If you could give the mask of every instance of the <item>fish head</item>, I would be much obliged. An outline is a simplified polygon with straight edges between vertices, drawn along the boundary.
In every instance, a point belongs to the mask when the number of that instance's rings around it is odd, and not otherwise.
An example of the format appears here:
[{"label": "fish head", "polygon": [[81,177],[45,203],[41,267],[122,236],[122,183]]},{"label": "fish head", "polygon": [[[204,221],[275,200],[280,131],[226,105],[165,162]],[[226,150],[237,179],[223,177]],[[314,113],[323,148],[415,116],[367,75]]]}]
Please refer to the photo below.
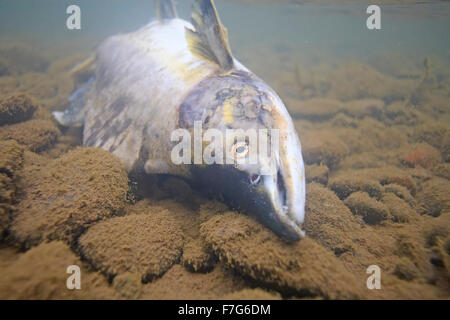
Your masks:
[{"label": "fish head", "polygon": [[[213,192],[222,194],[224,198],[233,208],[237,208],[253,215],[280,236],[291,241],[299,240],[304,234],[301,228],[305,214],[305,175],[300,142],[291,118],[279,96],[263,81],[251,74],[241,71],[210,79],[206,83],[201,84],[198,92],[193,92],[194,101],[187,101],[181,109],[180,117],[186,125],[186,119],[199,121],[206,136],[203,136],[204,159],[208,165],[193,166],[191,170],[196,180]],[[215,161],[207,161],[206,157],[212,153]],[[223,154],[218,157],[218,150],[223,150]],[[217,149],[217,143],[221,138],[222,142]]]}]

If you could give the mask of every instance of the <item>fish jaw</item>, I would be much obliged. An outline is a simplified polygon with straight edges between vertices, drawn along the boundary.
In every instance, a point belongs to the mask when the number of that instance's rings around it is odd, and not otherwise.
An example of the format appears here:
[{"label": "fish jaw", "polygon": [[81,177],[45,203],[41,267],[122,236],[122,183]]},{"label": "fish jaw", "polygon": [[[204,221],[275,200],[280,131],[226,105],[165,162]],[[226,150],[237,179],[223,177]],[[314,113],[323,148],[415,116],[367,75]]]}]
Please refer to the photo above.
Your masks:
[{"label": "fish jaw", "polygon": [[230,207],[251,215],[274,232],[279,236],[288,241],[298,241],[305,235],[297,221],[291,218],[287,210],[283,207],[279,201],[279,195],[276,178],[277,176],[267,175],[261,177],[257,184],[252,183],[250,174],[233,166],[219,165],[215,164],[206,166],[192,166],[190,167],[193,180],[195,185],[209,194],[214,195],[221,194],[225,203],[227,203]]}]

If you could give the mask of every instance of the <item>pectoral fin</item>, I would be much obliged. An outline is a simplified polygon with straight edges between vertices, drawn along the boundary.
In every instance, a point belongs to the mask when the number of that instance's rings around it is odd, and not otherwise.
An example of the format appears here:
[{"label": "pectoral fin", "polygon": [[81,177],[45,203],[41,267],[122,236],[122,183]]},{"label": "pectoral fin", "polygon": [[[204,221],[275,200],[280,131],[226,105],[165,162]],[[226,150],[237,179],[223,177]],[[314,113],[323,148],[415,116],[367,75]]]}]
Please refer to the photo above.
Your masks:
[{"label": "pectoral fin", "polygon": [[192,53],[200,58],[220,65],[223,69],[228,70],[232,69],[234,67],[234,63],[228,40],[228,34],[226,29],[221,23],[215,6],[213,0],[197,0],[193,8],[191,22],[195,29],[196,30],[186,29],[186,36],[189,47]]}]

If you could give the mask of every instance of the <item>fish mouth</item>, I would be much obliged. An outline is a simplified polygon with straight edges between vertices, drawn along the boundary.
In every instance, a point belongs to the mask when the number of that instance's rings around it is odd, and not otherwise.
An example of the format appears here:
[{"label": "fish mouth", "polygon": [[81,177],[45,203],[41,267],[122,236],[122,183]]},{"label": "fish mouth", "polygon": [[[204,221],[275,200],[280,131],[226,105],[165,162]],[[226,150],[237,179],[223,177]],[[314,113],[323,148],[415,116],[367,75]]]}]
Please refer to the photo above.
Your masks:
[{"label": "fish mouth", "polygon": [[231,166],[213,165],[207,166],[192,166],[191,170],[195,183],[199,187],[204,191],[212,195],[217,194],[221,194],[224,200],[231,208],[253,216],[279,236],[288,241],[298,241],[305,235],[301,228],[299,223],[293,218],[292,213],[293,208],[289,207],[289,193],[282,174],[280,171],[276,174],[272,175],[261,175],[256,178],[252,175]]},{"label": "fish mouth", "polygon": [[297,215],[295,210],[304,210],[304,208],[293,208],[289,204],[289,195],[285,180],[280,170],[279,169],[276,175],[268,175],[262,177],[262,185],[259,190],[268,201],[267,202],[268,207],[264,210],[262,207],[258,214],[263,222],[267,225],[276,233],[289,241],[296,241],[301,239],[304,235],[304,233],[301,229],[300,225],[295,218]]}]

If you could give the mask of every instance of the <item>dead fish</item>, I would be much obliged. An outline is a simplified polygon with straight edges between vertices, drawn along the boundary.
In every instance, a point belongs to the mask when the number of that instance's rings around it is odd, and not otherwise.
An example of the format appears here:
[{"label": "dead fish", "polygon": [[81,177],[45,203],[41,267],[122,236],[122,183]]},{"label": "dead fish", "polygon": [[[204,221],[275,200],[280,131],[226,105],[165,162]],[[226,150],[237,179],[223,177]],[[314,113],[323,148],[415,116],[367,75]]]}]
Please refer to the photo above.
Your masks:
[{"label": "dead fish", "polygon": [[[229,46],[227,29],[222,25],[213,0],[197,0],[193,8],[191,22],[179,19],[172,0],[157,1],[159,19],[132,33],[115,35],[105,40],[98,48],[93,56],[75,69],[92,68],[95,77],[71,95],[71,107],[63,112],[54,112],[54,116],[62,126],[83,126],[83,146],[98,147],[107,150],[123,160],[128,170],[145,170],[147,174],[167,174],[181,176],[218,194],[232,207],[254,215],[281,237],[291,241],[298,240],[304,235],[301,226],[304,220],[305,204],[305,175],[300,142],[288,111],[279,96],[269,86],[233,57]],[[260,170],[261,162],[251,166],[235,164],[189,165],[175,165],[171,159],[171,152],[175,144],[170,135],[177,129],[193,131],[195,124],[200,122],[204,130],[211,128],[224,132],[228,129],[277,129],[279,133],[279,146],[271,160],[276,170],[275,174],[262,175]],[[233,151],[237,155],[245,150],[249,141],[244,141],[244,145],[233,145]]]}]

